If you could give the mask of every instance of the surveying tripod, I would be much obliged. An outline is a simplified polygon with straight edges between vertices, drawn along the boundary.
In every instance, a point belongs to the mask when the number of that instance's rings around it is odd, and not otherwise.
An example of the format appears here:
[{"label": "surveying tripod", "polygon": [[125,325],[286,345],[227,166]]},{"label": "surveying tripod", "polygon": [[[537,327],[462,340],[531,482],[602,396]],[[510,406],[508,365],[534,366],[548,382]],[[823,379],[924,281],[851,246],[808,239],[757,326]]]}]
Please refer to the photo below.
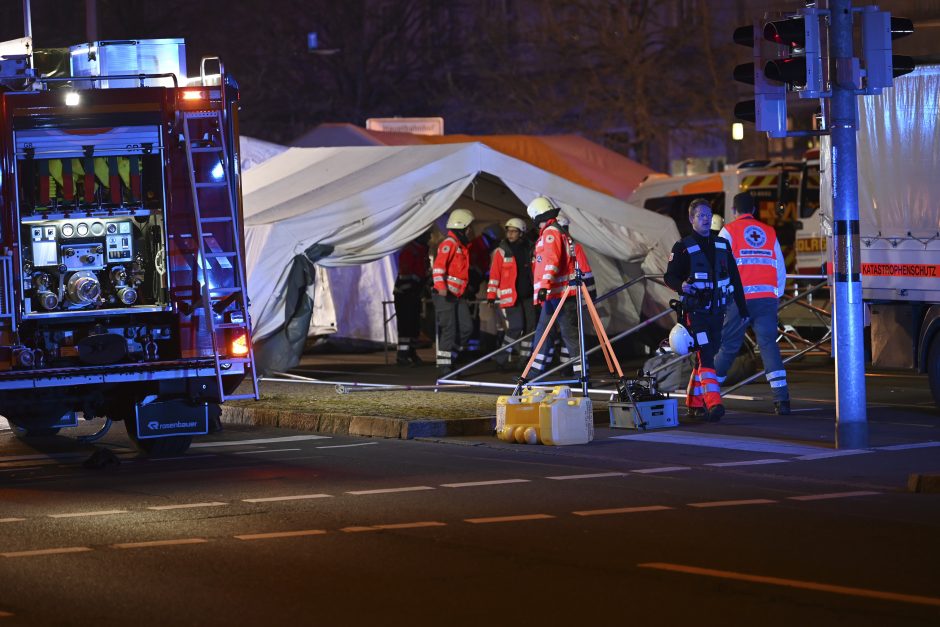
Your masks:
[{"label": "surveying tripod", "polygon": [[513,392],[513,396],[521,395],[523,389],[529,382],[527,377],[533,364],[550,334],[552,328],[561,312],[570,292],[569,287],[574,286],[577,305],[577,320],[579,344],[579,358],[581,365],[581,375],[571,380],[540,382],[546,384],[563,384],[576,383],[580,384],[583,396],[588,397],[589,378],[585,354],[584,306],[586,306],[601,346],[609,372],[618,376],[617,391],[619,399],[625,402],[631,399],[627,382],[596,309],[587,287],[584,283],[583,273],[577,258],[574,241],[569,236],[568,247],[570,257],[575,260],[575,277],[568,282],[563,292],[559,303],[541,336],[537,340],[536,344]]}]

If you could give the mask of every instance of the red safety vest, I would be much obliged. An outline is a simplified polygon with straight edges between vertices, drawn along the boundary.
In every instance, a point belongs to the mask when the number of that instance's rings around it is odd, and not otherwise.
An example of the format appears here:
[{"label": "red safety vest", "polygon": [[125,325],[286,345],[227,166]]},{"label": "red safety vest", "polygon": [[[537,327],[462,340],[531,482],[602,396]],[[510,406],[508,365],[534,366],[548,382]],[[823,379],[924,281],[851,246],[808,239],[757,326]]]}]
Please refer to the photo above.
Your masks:
[{"label": "red safety vest", "polygon": [[517,295],[515,287],[517,276],[517,265],[515,257],[500,245],[494,252],[492,258],[487,289],[487,299],[495,302],[502,308],[509,308],[516,304]]},{"label": "red safety vest", "polygon": [[[575,277],[575,257],[570,255],[569,248],[570,237],[561,227],[556,224],[556,220],[550,219],[541,231],[535,249],[535,259],[533,265],[534,294],[533,298],[537,302],[539,290],[544,289],[548,290],[547,300],[560,299],[566,288],[570,294],[575,294],[575,287],[567,285],[569,281]],[[590,270],[582,266],[582,271]]]},{"label": "red safety vest", "polygon": [[777,237],[774,229],[758,220],[751,215],[745,214],[724,226],[731,236],[732,250],[739,272],[746,299],[779,297],[777,267],[779,260],[775,254]]},{"label": "red safety vest", "polygon": [[451,231],[448,231],[447,237],[439,244],[432,268],[433,285],[436,292],[445,286],[449,293],[459,297],[463,294],[467,287],[469,275],[469,261],[468,250]]}]

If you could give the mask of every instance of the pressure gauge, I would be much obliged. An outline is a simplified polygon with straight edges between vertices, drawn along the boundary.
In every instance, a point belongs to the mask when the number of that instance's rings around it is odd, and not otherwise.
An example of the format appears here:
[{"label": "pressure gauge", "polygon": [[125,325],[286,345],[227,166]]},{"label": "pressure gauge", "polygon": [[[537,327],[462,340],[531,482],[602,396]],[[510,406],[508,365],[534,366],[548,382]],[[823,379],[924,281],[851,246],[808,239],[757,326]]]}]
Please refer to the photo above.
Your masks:
[{"label": "pressure gauge", "polygon": [[63,237],[70,237],[73,235],[75,230],[73,224],[69,223],[65,223],[61,226],[60,230]]},{"label": "pressure gauge", "polygon": [[103,234],[105,228],[103,222],[94,222],[91,226],[91,233],[95,236],[99,236]]},{"label": "pressure gauge", "polygon": [[87,236],[89,231],[89,226],[85,223],[78,223],[76,230],[78,236],[81,237]]}]

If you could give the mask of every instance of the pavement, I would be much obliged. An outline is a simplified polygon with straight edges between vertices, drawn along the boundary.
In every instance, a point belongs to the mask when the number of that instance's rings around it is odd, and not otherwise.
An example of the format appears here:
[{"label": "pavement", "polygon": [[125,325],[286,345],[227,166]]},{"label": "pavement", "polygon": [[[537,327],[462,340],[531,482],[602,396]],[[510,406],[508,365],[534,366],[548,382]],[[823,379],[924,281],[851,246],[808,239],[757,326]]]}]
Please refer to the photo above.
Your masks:
[{"label": "pavement", "polygon": [[[761,379],[737,390],[724,400],[728,411],[719,423],[682,424],[677,428],[642,431],[610,428],[605,396],[594,396],[596,439],[620,437],[652,443],[733,448],[758,451],[792,450],[805,455],[829,455],[857,450],[937,447],[936,464],[923,465],[911,480],[911,490],[940,491],[940,411],[933,402],[926,377],[906,370],[870,370],[866,373],[867,415],[860,434],[845,438],[845,419],[842,430],[837,429],[834,361],[818,354],[787,365],[793,412],[789,416],[775,416],[769,388]],[[260,380],[261,400],[225,404],[222,418],[225,423],[283,427],[340,434],[407,439],[424,438],[447,438],[454,443],[494,440],[496,398],[510,389],[463,386],[431,391],[424,387],[434,385],[438,376],[433,366],[401,367],[394,364],[394,353],[377,353],[304,355],[301,363],[289,373],[316,381]],[[499,371],[493,364],[482,364],[456,378],[479,381],[482,385],[513,384],[519,373]],[[641,361],[623,363],[624,373],[636,372]],[[614,387],[609,374],[606,382],[592,379],[592,387]],[[592,373],[601,378],[604,363],[592,365]],[[378,384],[398,387],[369,391],[365,386]],[[343,383],[353,393],[338,394],[336,384]],[[421,354],[429,365],[433,361],[432,351]],[[684,414],[683,401],[679,399],[679,415]]]}]

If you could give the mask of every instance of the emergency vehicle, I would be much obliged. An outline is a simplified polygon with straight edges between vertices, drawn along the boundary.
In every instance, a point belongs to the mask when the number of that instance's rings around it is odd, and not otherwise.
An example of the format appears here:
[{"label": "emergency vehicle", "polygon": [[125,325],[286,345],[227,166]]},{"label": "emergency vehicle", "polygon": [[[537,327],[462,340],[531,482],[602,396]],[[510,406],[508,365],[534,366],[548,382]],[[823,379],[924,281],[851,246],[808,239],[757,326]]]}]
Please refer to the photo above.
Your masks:
[{"label": "emergency vehicle", "polygon": [[[0,370],[0,411],[20,437],[49,435],[78,423],[78,418],[106,417],[104,432],[113,420],[123,421],[131,441],[150,455],[177,455],[188,449],[193,436],[207,433],[226,399],[258,397],[245,279],[242,211],[238,159],[238,87],[218,59],[203,59],[199,79],[186,81],[185,48],[181,39],[90,43],[70,48],[70,76],[51,76],[34,67],[31,42],[25,41],[25,53],[0,56]],[[234,393],[247,376],[253,386],[249,393]]]},{"label": "emergency vehicle", "polygon": [[683,237],[692,232],[688,218],[688,205],[691,200],[702,197],[710,201],[714,212],[724,218],[731,219],[733,199],[738,192],[749,191],[755,199],[757,219],[775,228],[790,273],[820,274],[827,259],[826,240],[822,235],[819,210],[819,161],[818,150],[808,151],[803,161],[751,160],[734,165],[719,173],[684,176],[650,175],[629,198],[630,203],[673,217]]}]

